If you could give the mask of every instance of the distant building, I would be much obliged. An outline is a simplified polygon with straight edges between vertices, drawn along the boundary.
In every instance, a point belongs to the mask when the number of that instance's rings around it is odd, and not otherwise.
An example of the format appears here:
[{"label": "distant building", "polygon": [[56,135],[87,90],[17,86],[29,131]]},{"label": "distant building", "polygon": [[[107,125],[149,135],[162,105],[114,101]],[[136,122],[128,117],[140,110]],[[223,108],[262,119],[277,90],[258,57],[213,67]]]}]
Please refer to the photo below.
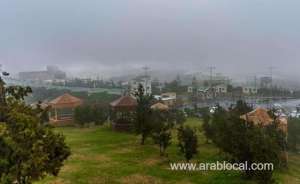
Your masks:
[{"label": "distant building", "polygon": [[188,89],[188,93],[192,93],[193,95],[197,95],[198,97],[199,98],[203,100],[212,99],[214,97],[215,91],[214,93],[214,88],[199,86],[189,86]]},{"label": "distant building", "polygon": [[58,80],[62,80],[66,79],[66,73],[60,70],[59,69],[58,67],[54,66],[47,66],[47,70],[45,71],[39,71],[21,72],[19,74],[19,79],[23,80],[32,81],[49,81]]},{"label": "distant building", "polygon": [[129,84],[130,90],[130,94],[132,95],[136,93],[137,92],[138,92],[139,85],[142,85],[144,90],[144,93],[149,95],[152,94],[151,78],[148,76],[140,76],[130,81],[130,86]]},{"label": "distant building", "polygon": [[272,78],[270,77],[261,77],[260,80],[260,87],[263,88],[271,88],[272,82]]},{"label": "distant building", "polygon": [[258,90],[257,87],[249,86],[243,86],[242,90],[243,88],[243,93],[245,94],[249,94],[247,95],[252,94],[257,94]]},{"label": "distant building", "polygon": [[195,86],[188,86],[188,88],[187,92],[190,93],[196,94],[199,97],[204,100],[207,99],[211,99],[215,96],[222,95],[226,94],[228,91],[227,85],[223,84],[221,84],[213,87]]},{"label": "distant building", "polygon": [[218,85],[214,87],[213,87],[215,91],[215,93],[219,94],[223,94],[227,93],[227,85],[221,84],[219,85]]}]

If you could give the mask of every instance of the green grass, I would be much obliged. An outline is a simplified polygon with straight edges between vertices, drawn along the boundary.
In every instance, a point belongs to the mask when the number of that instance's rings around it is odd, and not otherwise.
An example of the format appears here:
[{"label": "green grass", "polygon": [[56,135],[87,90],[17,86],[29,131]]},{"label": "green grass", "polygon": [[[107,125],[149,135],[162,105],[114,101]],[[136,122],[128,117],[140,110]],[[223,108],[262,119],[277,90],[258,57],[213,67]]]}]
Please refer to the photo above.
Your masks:
[{"label": "green grass", "polygon": [[[38,183],[43,184],[98,184],[107,183],[111,184],[118,183],[138,184],[143,183],[147,184],[166,183],[176,183],[180,184],[187,183],[220,184],[224,183],[237,184],[246,183],[250,184],[255,182],[243,180],[241,173],[232,171],[222,172],[215,171],[199,172],[177,172],[169,170],[169,162],[184,162],[183,158],[178,154],[178,150],[176,144],[176,135],[173,140],[173,144],[168,150],[168,159],[160,157],[158,148],[152,142],[150,138],[145,146],[139,146],[139,137],[132,134],[112,132],[108,127],[86,128],[84,129],[67,127],[69,128],[57,128],[57,131],[62,133],[66,136],[66,140],[71,149],[72,153],[71,157],[67,160],[58,177],[49,177]],[[200,130],[199,137],[199,154],[194,158],[193,162],[213,162],[219,160],[224,160],[219,155],[219,151],[214,145],[205,143],[205,139],[201,132],[201,122],[196,119],[189,119],[187,124]],[[278,172],[275,177],[279,183],[299,183],[300,175],[300,155],[291,155],[290,169],[285,172]]]}]

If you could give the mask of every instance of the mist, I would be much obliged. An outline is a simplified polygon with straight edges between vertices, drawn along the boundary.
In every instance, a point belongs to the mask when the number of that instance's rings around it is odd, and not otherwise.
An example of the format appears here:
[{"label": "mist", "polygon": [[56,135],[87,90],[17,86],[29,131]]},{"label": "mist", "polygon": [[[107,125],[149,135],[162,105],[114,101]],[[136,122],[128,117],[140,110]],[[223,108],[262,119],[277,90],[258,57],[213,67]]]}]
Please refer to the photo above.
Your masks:
[{"label": "mist", "polygon": [[44,69],[46,65],[56,65],[71,75],[97,75],[110,76],[126,74],[138,70],[143,66],[147,65],[153,70],[180,71],[189,72],[206,71],[208,66],[216,66],[216,71],[235,76],[268,74],[268,67],[275,66],[275,75],[287,78],[299,77],[300,57],[300,28],[299,21],[300,13],[298,9],[300,2],[295,0],[280,1],[276,0],[244,0],[221,0],[217,1],[201,0],[191,0],[187,1],[177,0],[105,0],[101,1],[95,0],[51,0],[46,1],[32,0],[0,0],[0,62],[5,69],[13,73],[23,71]]}]

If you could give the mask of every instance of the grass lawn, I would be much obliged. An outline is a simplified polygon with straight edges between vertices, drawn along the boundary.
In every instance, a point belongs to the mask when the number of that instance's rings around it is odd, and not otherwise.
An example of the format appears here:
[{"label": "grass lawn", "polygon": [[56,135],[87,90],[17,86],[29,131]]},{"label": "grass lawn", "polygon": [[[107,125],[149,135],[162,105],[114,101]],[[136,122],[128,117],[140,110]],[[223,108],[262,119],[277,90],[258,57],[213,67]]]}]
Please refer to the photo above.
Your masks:
[{"label": "grass lawn", "polygon": [[[82,129],[81,128],[68,128],[57,128],[57,131],[62,133],[66,136],[66,140],[72,151],[71,157],[67,160],[58,177],[48,177],[37,184],[99,184],[106,183],[111,184],[115,183],[142,184],[174,183],[183,184],[187,183],[220,184],[224,183],[237,184],[243,183],[248,184],[255,183],[241,179],[241,173],[232,171],[221,172],[217,171],[197,172],[177,172],[169,170],[169,162],[184,162],[183,158],[178,155],[175,136],[173,145],[167,150],[169,159],[159,157],[159,150],[149,138],[145,146],[139,146],[139,137],[131,134],[114,132],[106,127],[86,128]],[[285,172],[278,172],[275,176],[279,183],[295,184],[300,182],[300,155],[290,155],[290,169]],[[204,136],[199,132],[199,153],[193,161],[206,162],[222,161],[223,159],[219,156],[217,148],[211,144],[206,144]],[[189,119],[187,124],[199,129],[201,122],[196,119]]]}]

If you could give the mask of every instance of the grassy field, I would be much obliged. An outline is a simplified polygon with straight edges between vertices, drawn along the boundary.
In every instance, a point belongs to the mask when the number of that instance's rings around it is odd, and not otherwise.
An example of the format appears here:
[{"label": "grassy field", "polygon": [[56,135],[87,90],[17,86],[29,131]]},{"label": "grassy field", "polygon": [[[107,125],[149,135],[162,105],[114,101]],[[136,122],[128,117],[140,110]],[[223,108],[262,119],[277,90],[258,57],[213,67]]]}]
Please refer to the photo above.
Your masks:
[{"label": "grassy field", "polygon": [[[72,156],[67,160],[58,177],[49,177],[38,183],[41,184],[98,184],[106,183],[111,184],[115,183],[134,184],[145,184],[172,183],[183,184],[187,183],[218,184],[226,183],[235,184],[239,184],[243,183],[247,184],[254,183],[243,179],[241,173],[232,171],[220,172],[216,171],[200,172],[177,172],[169,170],[169,162],[184,162],[183,158],[178,155],[175,136],[173,145],[168,150],[168,159],[160,157],[158,148],[154,146],[150,138],[145,146],[139,146],[139,137],[131,134],[113,132],[107,127],[98,127],[96,128],[87,128],[83,129],[77,128],[58,128],[57,130],[65,135],[72,151]],[[279,183],[293,184],[300,183],[300,155],[290,155],[290,169],[285,172],[276,172],[275,177]],[[211,162],[224,160],[219,155],[218,149],[211,144],[206,144],[204,136],[199,132],[199,153],[194,160],[194,162]],[[201,122],[195,119],[189,119],[187,123],[199,129]]]}]

